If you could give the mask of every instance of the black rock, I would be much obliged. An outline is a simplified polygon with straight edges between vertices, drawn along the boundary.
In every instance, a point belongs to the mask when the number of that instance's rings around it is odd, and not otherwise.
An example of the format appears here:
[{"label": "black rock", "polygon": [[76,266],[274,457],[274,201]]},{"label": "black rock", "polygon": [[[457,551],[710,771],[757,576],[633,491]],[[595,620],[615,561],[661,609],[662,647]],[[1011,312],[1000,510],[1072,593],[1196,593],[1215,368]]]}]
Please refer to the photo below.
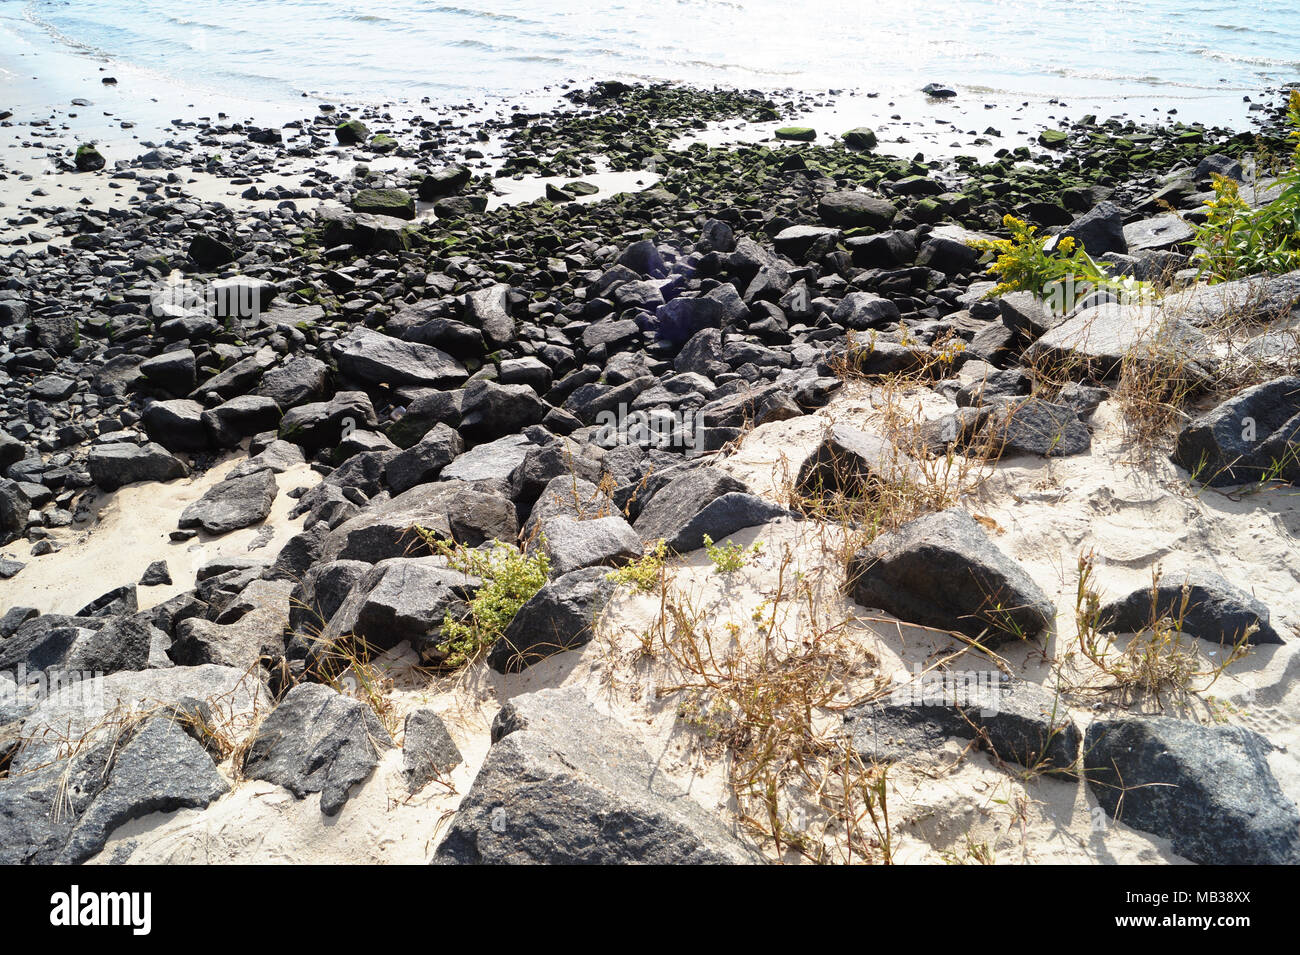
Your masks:
[{"label": "black rock", "polygon": [[435,862],[447,864],[629,864],[731,864],[756,862],[759,858],[715,817],[669,781],[635,737],[613,720],[595,710],[577,689],[547,690],[515,697],[493,722],[493,745],[435,854]]},{"label": "black rock", "polygon": [[384,480],[393,493],[399,494],[417,485],[436,479],[444,467],[463,452],[464,444],[459,434],[446,425],[440,423],[433,426],[420,440],[408,449],[388,458],[385,465]]},{"label": "black rock", "polygon": [[1052,626],[1056,615],[1053,605],[1023,569],[1004,555],[988,538],[981,526],[963,510],[953,508],[912,521],[895,531],[882,535],[852,557],[847,574],[852,598],[863,606],[884,610],[904,621],[961,633],[993,646],[1014,638],[1031,638]]},{"label": "black rock", "polygon": [[1004,455],[1010,453],[1025,453],[1048,457],[1070,456],[1087,453],[1091,445],[1091,434],[1071,408],[1036,398],[1004,402],[992,411],[985,427],[985,432],[990,438],[990,451]]},{"label": "black rock", "polygon": [[229,791],[230,785],[218,771],[204,748],[175,721],[164,717],[154,717],[144,721],[132,730],[128,739],[116,747],[107,780],[77,819],[59,859],[63,864],[80,864],[99,851],[113,832],[127,822],[157,812],[173,812],[180,809],[202,809]]},{"label": "black rock", "polygon": [[521,607],[489,653],[488,664],[496,671],[504,674],[521,672],[552,655],[583,646],[591,640],[596,619],[616,588],[604,567],[588,567],[566,574],[547,584]]},{"label": "black rock", "polygon": [[1300,484],[1300,381],[1300,377],[1282,377],[1247,389],[1185,425],[1178,435],[1172,459],[1201,483],[1213,486],[1225,486],[1263,480],[1274,477]]},{"label": "black rock", "polygon": [[378,763],[379,753],[392,747],[390,736],[370,707],[320,684],[303,683],[293,688],[259,726],[242,765],[247,776],[281,785],[300,799],[315,791],[321,793],[321,812],[327,816],[337,815],[349,797],[353,786],[366,778]]},{"label": "black rock", "polygon": [[838,494],[856,498],[870,496],[889,487],[920,480],[923,476],[917,464],[886,439],[843,425],[834,425],[815,451],[808,456],[800,466],[795,486],[800,496],[823,502]]},{"label": "black rock", "polygon": [[1084,746],[1084,765],[1090,790],[1103,808],[1125,825],[1169,839],[1175,852],[1196,863],[1221,865],[1300,864],[1300,813],[1279,787],[1266,758],[1271,745],[1261,735],[1239,726],[1207,726],[1165,717],[1126,717],[1099,720],[1088,726]]},{"label": "black rock", "polygon": [[169,585],[173,583],[166,560],[158,560],[149,564],[139,582],[140,586],[149,586]]},{"label": "black rock", "polygon": [[1075,220],[1060,232],[1061,237],[1072,237],[1091,256],[1095,258],[1110,252],[1128,254],[1128,245],[1124,235],[1124,212],[1117,206],[1107,200]]},{"label": "black rock", "polygon": [[[1154,596],[1155,617],[1176,621],[1181,617],[1183,632],[1217,644],[1232,646],[1253,626],[1257,629],[1246,641],[1253,645],[1283,643],[1282,639],[1270,624],[1268,607],[1212,571],[1197,567],[1185,575],[1162,578]],[[1151,587],[1144,587],[1102,606],[1099,614],[1103,627],[1122,633],[1144,632],[1152,623],[1153,597]],[[1183,610],[1183,587],[1187,589],[1187,609]]]}]

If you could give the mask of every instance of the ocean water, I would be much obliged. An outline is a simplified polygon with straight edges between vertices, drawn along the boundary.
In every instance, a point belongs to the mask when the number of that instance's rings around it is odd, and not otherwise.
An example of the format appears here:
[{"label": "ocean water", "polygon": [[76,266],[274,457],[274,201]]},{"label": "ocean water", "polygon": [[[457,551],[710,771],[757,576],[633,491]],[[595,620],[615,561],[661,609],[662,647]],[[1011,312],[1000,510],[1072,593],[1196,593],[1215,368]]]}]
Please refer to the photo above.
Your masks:
[{"label": "ocean water", "polygon": [[0,0],[0,21],[96,56],[153,71],[172,83],[273,101],[301,95],[374,100],[431,98],[442,103],[524,93],[551,84],[607,77],[685,81],[753,88],[912,90],[932,80],[979,93],[1120,100],[1140,96],[1195,114],[1199,104],[1236,102],[1268,85],[1300,79],[1300,0],[951,0],[930,4],[906,4],[891,0],[648,0],[639,3],[548,0],[68,0]]}]

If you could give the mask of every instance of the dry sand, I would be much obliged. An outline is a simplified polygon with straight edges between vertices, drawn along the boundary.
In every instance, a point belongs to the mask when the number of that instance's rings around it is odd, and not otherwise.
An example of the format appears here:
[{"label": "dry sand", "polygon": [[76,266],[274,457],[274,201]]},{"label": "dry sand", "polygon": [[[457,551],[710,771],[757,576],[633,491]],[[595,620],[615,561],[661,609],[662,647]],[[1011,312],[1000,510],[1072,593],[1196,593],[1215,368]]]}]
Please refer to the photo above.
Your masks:
[{"label": "dry sand", "polygon": [[[201,532],[193,541],[173,542],[169,538],[184,508],[222,480],[226,473],[247,456],[235,453],[203,473],[165,483],[132,484],[111,493],[92,491],[99,518],[83,528],[75,527],[53,531],[54,539],[64,545],[59,551],[34,558],[18,548],[21,540],[4,549],[28,565],[15,578],[0,582],[0,606],[30,606],[44,613],[73,614],[97,597],[118,586],[136,583],[152,561],[166,559],[173,584],[137,588],[140,609],[147,609],[193,587],[196,570],[213,558],[247,557],[272,561],[286,541],[300,530],[301,519],[290,521],[287,514],[297,502],[286,493],[296,487],[310,487],[321,479],[306,463],[276,476],[278,491],[270,516],[261,524],[215,537]],[[269,532],[266,544],[249,549]]]},{"label": "dry sand", "polygon": [[[390,655],[392,726],[415,706],[431,706],[443,716],[465,759],[447,779],[408,795],[398,772],[400,753],[390,753],[334,820],[321,816],[315,796],[301,801],[267,783],[246,781],[203,812],[185,811],[140,819],[116,833],[97,861],[330,862],[427,862],[448,817],[470,785],[487,750],[488,726],[499,704],[515,695],[550,686],[579,686],[597,706],[639,733],[661,771],[721,815],[736,811],[724,757],[681,718],[688,694],[659,692],[681,675],[660,654],[649,658],[640,650],[658,615],[658,597],[622,593],[607,611],[595,640],[581,651],[558,655],[519,675],[503,677],[480,665],[454,679],[432,680],[414,670],[404,647]],[[1096,550],[1102,587],[1112,594],[1146,583],[1156,562],[1172,572],[1192,562],[1205,563],[1268,603],[1278,632],[1292,638],[1300,621],[1296,532],[1300,525],[1300,497],[1282,490],[1240,497],[1190,489],[1169,464],[1138,468],[1129,459],[1117,410],[1109,401],[1097,411],[1092,454],[1050,461],[1017,457],[999,462],[966,507],[991,523],[996,544],[1017,559],[1058,606],[1057,635],[1045,644],[1007,648],[1001,655],[1015,672],[1051,686],[1054,682],[1052,659],[1066,655],[1073,633],[1074,564],[1080,550]],[[1082,781],[1036,776],[955,743],[892,768],[887,780],[894,857],[897,862],[1180,863],[1165,841],[1104,817]],[[686,556],[675,571],[674,593],[708,619],[715,640],[751,639],[754,617],[797,569],[817,594],[817,610],[795,610],[776,627],[786,639],[806,630],[809,620],[844,621],[846,638],[876,667],[849,695],[880,680],[906,681],[913,666],[960,647],[944,635],[875,618],[839,594],[832,538],[814,522],[785,519],[732,537],[744,547],[761,542],[761,552],[739,573],[719,576],[701,551]],[[1270,760],[1285,793],[1300,801],[1300,690],[1288,690],[1298,667],[1290,645],[1255,649],[1208,693],[1232,706],[1198,704],[1185,713],[1192,718],[1227,720],[1259,730],[1279,747]],[[743,478],[758,492],[779,501],[786,459],[797,466],[832,420],[869,428],[879,420],[871,389],[851,384],[819,413],[757,428],[722,466]],[[97,531],[100,567],[115,543],[147,563],[148,547],[131,539],[130,524],[110,516]],[[201,490],[178,481],[148,513],[170,527],[171,514]],[[1080,724],[1114,707],[1103,698],[1073,709]],[[932,416],[951,406],[919,389],[914,396],[922,413]],[[43,569],[37,574],[52,594],[56,579]],[[104,588],[86,585],[72,603]],[[961,666],[989,666],[968,654]],[[222,540],[223,554],[240,549]]]}]

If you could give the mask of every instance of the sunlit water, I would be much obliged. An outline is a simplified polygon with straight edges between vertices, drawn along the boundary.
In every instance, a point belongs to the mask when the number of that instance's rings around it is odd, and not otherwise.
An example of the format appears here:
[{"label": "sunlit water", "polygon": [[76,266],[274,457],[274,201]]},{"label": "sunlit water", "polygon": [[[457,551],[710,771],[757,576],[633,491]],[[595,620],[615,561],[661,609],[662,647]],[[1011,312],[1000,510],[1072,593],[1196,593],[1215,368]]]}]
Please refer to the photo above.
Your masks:
[{"label": "sunlit water", "polygon": [[574,0],[191,0],[0,0],[0,17],[71,46],[156,72],[181,84],[253,98],[280,99],[305,92],[323,97],[457,101],[478,96],[520,93],[564,81],[616,76],[759,88],[912,90],[931,80],[977,92],[1094,97],[1156,96],[1195,114],[1197,100],[1237,101],[1269,84],[1300,79],[1300,0],[1014,0],[949,0],[915,5],[891,0],[661,0],[639,4]]}]

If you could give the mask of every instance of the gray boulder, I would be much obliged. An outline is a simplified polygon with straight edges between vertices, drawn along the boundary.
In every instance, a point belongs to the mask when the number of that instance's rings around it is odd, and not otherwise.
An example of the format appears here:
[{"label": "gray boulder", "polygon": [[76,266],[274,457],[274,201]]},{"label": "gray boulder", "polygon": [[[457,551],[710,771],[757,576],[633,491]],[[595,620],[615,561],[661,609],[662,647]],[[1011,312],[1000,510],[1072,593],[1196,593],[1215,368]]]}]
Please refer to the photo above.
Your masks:
[{"label": "gray boulder", "polygon": [[463,365],[451,356],[435,347],[397,339],[359,325],[333,345],[333,352],[341,371],[350,377],[369,384],[420,385],[436,388],[457,387],[469,376]]},{"label": "gray boulder", "polygon": [[1237,726],[1207,726],[1165,717],[1124,717],[1093,722],[1087,729],[1084,746],[1084,765],[1089,787],[1100,805],[1113,817],[1131,827],[1169,839],[1175,852],[1196,863],[1221,865],[1300,864],[1300,813],[1280,788],[1269,767],[1267,755],[1272,746],[1256,732]]},{"label": "gray boulder", "polygon": [[446,466],[463,452],[464,445],[460,435],[445,424],[439,423],[433,426],[421,439],[409,448],[387,459],[385,464],[384,479],[388,486],[396,495],[418,485],[435,480]]},{"label": "gray boulder", "polygon": [[181,528],[198,528],[210,534],[222,534],[259,523],[268,516],[277,493],[277,486],[274,473],[267,468],[244,476],[225,480],[209,489],[202,497],[185,508],[178,522]]},{"label": "gray boulder", "polygon": [[1124,215],[1122,210],[1112,202],[1103,202],[1075,220],[1059,234],[1063,237],[1073,237],[1090,256],[1095,258],[1109,252],[1128,254],[1128,247],[1124,231]]},{"label": "gray boulder", "polygon": [[1047,457],[1069,456],[1087,453],[1091,445],[1091,434],[1071,408],[1036,398],[1005,401],[992,411],[985,425],[984,433],[990,437],[990,451],[1002,455],[1010,453],[1024,453]]},{"label": "gray boulder", "polygon": [[1004,555],[988,538],[981,526],[964,510],[953,508],[912,521],[893,532],[882,535],[851,558],[847,574],[852,598],[863,606],[884,610],[904,621],[961,633],[993,646],[1016,638],[1031,638],[1052,625],[1056,614],[1053,605],[1023,569]]},{"label": "gray boulder", "polygon": [[717,542],[743,528],[762,525],[787,515],[787,511],[751,494],[742,482],[714,468],[699,467],[675,478],[658,490],[638,515],[634,527],[644,543],[663,539],[674,552],[685,553],[702,547],[704,535]]},{"label": "gray boulder", "polygon": [[815,500],[826,500],[839,493],[856,498],[868,496],[892,485],[921,482],[924,476],[916,463],[886,439],[838,423],[832,427],[816,450],[807,457],[801,465],[796,480],[796,489],[801,496]]},{"label": "gray boulder", "polygon": [[483,339],[492,350],[502,348],[515,341],[516,323],[509,313],[509,286],[497,284],[468,294],[465,302],[464,317],[465,323],[481,331]]},{"label": "gray boulder", "polygon": [[391,738],[371,708],[320,684],[303,683],[293,688],[260,725],[244,760],[245,775],[283,786],[300,799],[317,792],[321,793],[321,812],[327,816],[337,815],[350,796],[352,787],[369,776],[383,751],[392,748]]},{"label": "gray boulder", "polygon": [[514,698],[493,720],[493,746],[434,856],[442,864],[731,864],[756,862],[758,858],[717,816],[707,811],[666,778],[635,737],[614,720],[597,712],[578,690],[546,690]]}]

